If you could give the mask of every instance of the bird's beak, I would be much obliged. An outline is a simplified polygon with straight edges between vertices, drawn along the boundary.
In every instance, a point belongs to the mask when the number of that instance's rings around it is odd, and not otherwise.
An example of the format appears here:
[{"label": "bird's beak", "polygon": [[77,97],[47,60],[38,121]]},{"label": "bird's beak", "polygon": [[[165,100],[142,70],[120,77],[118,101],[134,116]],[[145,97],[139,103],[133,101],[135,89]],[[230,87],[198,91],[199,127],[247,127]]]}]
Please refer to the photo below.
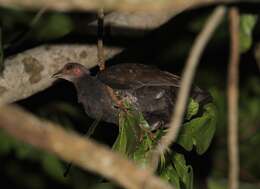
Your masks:
[{"label": "bird's beak", "polygon": [[60,77],[62,74],[62,70],[61,70],[57,72],[52,75],[52,78],[60,78]]}]

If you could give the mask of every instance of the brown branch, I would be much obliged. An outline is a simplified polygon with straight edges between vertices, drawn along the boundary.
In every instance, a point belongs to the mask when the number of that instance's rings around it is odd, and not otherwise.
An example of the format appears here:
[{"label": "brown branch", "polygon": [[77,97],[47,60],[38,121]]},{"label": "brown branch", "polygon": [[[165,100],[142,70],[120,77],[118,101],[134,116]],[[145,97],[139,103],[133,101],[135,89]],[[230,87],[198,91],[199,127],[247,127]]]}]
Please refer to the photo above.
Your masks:
[{"label": "brown branch", "polygon": [[[110,27],[110,35],[117,35],[117,33],[114,29],[118,27],[128,28],[144,30],[152,30],[165,23],[176,15],[176,13],[170,11],[158,12],[147,13],[143,12],[138,12],[134,11],[132,12],[113,12],[105,16],[104,21],[105,25],[109,25]],[[97,21],[91,24],[93,25],[97,25]]]},{"label": "brown branch", "polygon": [[[72,61],[79,62],[88,67],[94,67],[97,63],[97,50],[95,45],[44,45],[23,52],[11,57],[6,58],[5,63],[5,69],[2,77],[0,77],[0,104],[9,103],[26,98],[36,93],[45,89],[51,85],[53,81],[50,76],[67,62]],[[140,27],[144,29],[153,29],[168,21],[174,14],[169,12],[159,13],[123,13],[115,12],[105,16],[105,22],[110,24],[112,34],[117,36],[117,31],[114,30],[114,26],[117,27],[123,26],[124,27],[131,27],[136,28]],[[120,49],[112,48],[105,48],[104,53],[106,58],[109,58],[122,51]],[[97,22],[93,22],[90,26],[97,26]]]},{"label": "brown branch", "polygon": [[187,102],[188,96],[194,75],[201,56],[206,45],[224,16],[226,8],[222,6],[216,8],[208,19],[204,27],[197,37],[191,50],[186,63],[184,69],[181,79],[181,86],[177,96],[176,104],[174,109],[172,118],[171,120],[169,129],[165,136],[163,136],[161,140],[155,149],[155,153],[152,159],[152,164],[157,166],[160,155],[166,152],[171,143],[175,141],[178,135],[181,125]]},{"label": "brown branch", "polygon": [[[0,104],[13,102],[27,97],[35,93],[45,89],[51,85],[53,81],[51,75],[61,68],[65,63],[70,62],[79,62],[83,64],[89,68],[95,66],[97,63],[97,50],[95,45],[43,45],[8,58],[5,61],[5,69],[1,78],[0,76]],[[121,51],[115,48],[105,49],[106,57],[111,57]]]},{"label": "brown branch", "polygon": [[227,88],[228,96],[228,148],[229,170],[229,189],[239,189],[239,158],[238,135],[238,93],[239,67],[239,13],[237,8],[233,7],[229,11],[231,41],[230,42],[230,62],[228,68],[228,90]]},{"label": "brown branch", "polygon": [[104,12],[103,8],[99,8],[101,9],[98,12],[98,32],[97,30],[98,36],[97,44],[98,54],[98,63],[100,70],[104,70],[105,68],[105,61],[103,45],[103,37],[104,21]]},{"label": "brown branch", "polygon": [[[85,170],[89,170],[98,173],[106,178],[116,182],[125,188],[134,189],[142,189],[145,183],[150,189],[168,189],[172,188],[166,183],[154,176],[150,172],[137,168],[135,164],[125,159],[120,155],[113,152],[107,147],[84,137],[74,133],[65,131],[65,130],[57,125],[47,121],[41,121],[32,115],[17,107],[12,106],[0,107],[0,128],[2,128],[11,135],[18,139],[23,141],[36,147],[47,151],[56,155],[66,161],[72,162]],[[73,146],[73,148],[68,148],[68,146]],[[12,116],[15,115],[15,118]]]},{"label": "brown branch", "polygon": [[144,0],[140,1],[132,0],[112,0],[114,1],[108,0],[60,0],[58,1],[48,0],[1,0],[0,3],[1,6],[8,6],[24,8],[29,9],[38,9],[43,7],[47,7],[51,10],[68,11],[74,10],[87,11],[91,11],[89,10],[95,11],[102,7],[106,10],[132,11],[149,11],[149,12],[170,10],[174,12],[178,12],[194,7],[220,3],[241,2],[257,2],[257,0],[173,0]]}]

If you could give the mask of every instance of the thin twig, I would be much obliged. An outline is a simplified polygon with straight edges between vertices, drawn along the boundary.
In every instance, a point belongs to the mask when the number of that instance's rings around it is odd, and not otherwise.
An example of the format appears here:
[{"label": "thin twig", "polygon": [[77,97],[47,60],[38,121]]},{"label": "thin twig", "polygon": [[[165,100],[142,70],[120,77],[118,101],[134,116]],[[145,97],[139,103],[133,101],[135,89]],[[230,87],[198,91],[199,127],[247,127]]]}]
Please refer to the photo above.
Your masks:
[{"label": "thin twig", "polygon": [[[98,125],[101,119],[96,119],[90,126],[86,134],[86,138],[87,136],[88,138],[93,134],[96,129],[96,128]],[[66,170],[65,170],[63,175],[65,176],[63,177],[67,177],[72,167],[73,163],[71,162],[70,161],[67,165]]]},{"label": "thin twig", "polygon": [[239,13],[237,8],[233,7],[229,11],[231,41],[230,42],[230,62],[228,68],[228,84],[227,88],[228,96],[228,148],[229,170],[229,180],[228,184],[230,189],[239,189],[239,158],[238,135],[238,95],[239,91],[238,87],[239,73],[239,19]]},{"label": "thin twig", "polygon": [[98,63],[100,70],[104,70],[105,68],[105,60],[103,46],[103,39],[104,31],[103,33],[104,25],[104,12],[103,8],[100,8],[98,12],[98,32],[97,30],[98,36],[97,46],[98,50]]},{"label": "thin twig", "polygon": [[39,10],[30,22],[29,24],[29,28],[25,29],[25,31],[23,31],[18,35],[6,44],[4,45],[4,49],[13,48],[15,49],[16,48],[20,46],[24,43],[25,43],[28,38],[30,38],[36,27],[38,23],[41,19],[47,10],[47,7],[44,7]]},{"label": "thin twig", "polygon": [[47,7],[44,7],[40,9],[37,13],[33,19],[30,24],[31,27],[34,27],[42,17],[47,10]]},{"label": "thin twig", "polygon": [[8,133],[16,138],[36,147],[57,155],[60,158],[66,161],[70,161],[74,164],[84,169],[98,173],[108,179],[117,183],[125,188],[134,189],[138,189],[142,188],[144,183],[147,183],[150,189],[173,189],[170,185],[143,169],[138,168],[134,163],[124,158],[120,155],[103,145],[97,143],[92,140],[74,133],[66,131],[58,125],[47,121],[43,121],[17,107],[11,106],[0,107],[0,128],[4,129]]},{"label": "thin twig", "polygon": [[171,143],[175,141],[178,135],[181,125],[186,106],[189,92],[195,73],[196,68],[198,64],[203,51],[205,47],[212,35],[216,28],[219,24],[224,16],[226,8],[222,6],[218,6],[213,12],[207,21],[203,29],[199,34],[196,39],[193,45],[188,58],[183,72],[181,82],[181,86],[177,98],[176,105],[174,109],[172,118],[171,120],[169,129],[165,136],[162,137],[155,149],[155,151],[151,161],[151,165],[154,171],[157,167],[160,155],[166,152]]}]

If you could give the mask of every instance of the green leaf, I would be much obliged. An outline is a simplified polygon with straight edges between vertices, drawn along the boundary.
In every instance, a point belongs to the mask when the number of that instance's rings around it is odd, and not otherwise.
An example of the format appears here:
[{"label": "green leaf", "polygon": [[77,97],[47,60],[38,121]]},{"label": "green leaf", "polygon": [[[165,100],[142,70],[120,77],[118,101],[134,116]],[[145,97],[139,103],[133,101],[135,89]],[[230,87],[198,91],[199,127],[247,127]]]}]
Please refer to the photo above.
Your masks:
[{"label": "green leaf", "polygon": [[[156,132],[152,133],[148,130],[147,132],[147,130],[142,133],[142,136],[141,141],[133,155],[133,160],[141,167],[146,167],[148,164],[152,154],[152,150],[158,143],[158,142],[164,134],[164,130],[162,129],[158,129]],[[165,167],[164,166],[166,159],[164,155],[165,154],[161,154],[160,159],[160,163],[161,167]]]},{"label": "green leaf", "polygon": [[4,134],[3,130],[0,130],[0,154],[8,154],[12,148],[14,140],[12,139],[14,138],[12,138],[5,133]]},{"label": "green leaf", "polygon": [[104,183],[100,183],[96,184],[92,187],[89,189],[118,189],[117,185],[116,187],[114,183],[106,182]]},{"label": "green leaf", "polygon": [[16,146],[15,144],[15,149],[16,157],[20,159],[24,159],[28,158],[33,155],[34,150],[33,147],[27,144],[20,142],[17,141]]},{"label": "green leaf", "polygon": [[[149,160],[151,150],[156,142],[160,139],[163,134],[163,130],[159,130],[155,133],[151,133],[149,125],[142,115],[142,113],[137,111],[132,105],[128,103],[124,103],[124,106],[127,111],[121,111],[119,114],[119,133],[116,141],[113,146],[113,149],[125,155],[129,158],[133,159],[140,167],[146,167]],[[165,159],[162,156],[161,159]]]},{"label": "green leaf", "polygon": [[162,171],[160,175],[161,178],[174,185],[176,189],[180,189],[180,178],[178,176],[177,172],[173,167],[171,164],[164,169]]},{"label": "green leaf", "polygon": [[144,135],[141,141],[141,142],[137,147],[136,151],[133,154],[133,159],[140,167],[144,168],[148,165],[150,158],[150,153],[153,146],[153,142],[149,135],[145,134]]},{"label": "green leaf", "polygon": [[252,32],[257,21],[257,17],[256,15],[248,14],[242,14],[240,18],[240,31],[239,35],[240,39],[240,52],[243,53],[247,51],[250,48],[252,44]]},{"label": "green leaf", "polygon": [[188,106],[187,111],[185,117],[187,120],[190,120],[193,116],[197,114],[199,110],[199,103],[193,99],[191,97],[188,104]]},{"label": "green leaf", "polygon": [[131,109],[128,112],[122,111],[119,114],[119,133],[115,143],[114,142],[113,149],[127,156],[131,156],[136,149],[138,145],[139,143],[140,145],[140,138],[141,130],[139,124],[139,114],[136,113],[135,110]]},{"label": "green leaf", "polygon": [[185,159],[183,155],[178,153],[174,153],[172,157],[172,163],[171,163],[161,171],[160,176],[167,181],[172,184],[178,189],[193,189],[193,170],[191,166],[187,165]]},{"label": "green leaf", "polygon": [[55,156],[50,154],[44,153],[42,157],[42,164],[43,168],[48,174],[49,175],[55,179],[61,181],[59,182],[64,182],[67,180],[63,178],[64,168],[60,160]]},{"label": "green leaf", "polygon": [[194,145],[196,148],[196,150],[198,154],[203,154],[208,148],[214,135],[216,127],[216,109],[214,105],[210,103],[210,104],[206,105],[204,114],[201,117],[193,119],[190,121],[184,124],[177,142],[188,151],[191,151]]},{"label": "green leaf", "polygon": [[176,169],[177,173],[178,174],[182,181],[183,181],[187,180],[185,178],[187,171],[186,162],[184,156],[181,154],[176,153],[175,155],[174,153],[173,159],[174,165]]},{"label": "green leaf", "polygon": [[72,31],[73,27],[73,24],[70,18],[70,17],[60,13],[56,13],[52,15],[46,18],[45,18],[44,22],[39,22],[35,32],[36,33],[36,37],[40,40],[46,40],[53,39],[65,36],[67,34]]},{"label": "green leaf", "polygon": [[172,160],[175,168],[180,181],[184,184],[185,188],[186,189],[192,189],[193,187],[193,170],[191,166],[187,165],[185,159],[183,155],[178,153],[174,153],[173,158]]}]

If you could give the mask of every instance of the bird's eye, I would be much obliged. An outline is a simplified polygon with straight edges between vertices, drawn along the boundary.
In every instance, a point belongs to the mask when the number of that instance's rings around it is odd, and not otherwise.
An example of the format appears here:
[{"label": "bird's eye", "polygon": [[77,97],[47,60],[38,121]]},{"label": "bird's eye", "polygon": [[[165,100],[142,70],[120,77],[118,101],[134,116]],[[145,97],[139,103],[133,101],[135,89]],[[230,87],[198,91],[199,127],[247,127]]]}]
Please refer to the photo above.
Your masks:
[{"label": "bird's eye", "polygon": [[67,70],[73,69],[73,65],[72,64],[68,64],[70,65],[67,65],[66,69],[67,67]]}]

